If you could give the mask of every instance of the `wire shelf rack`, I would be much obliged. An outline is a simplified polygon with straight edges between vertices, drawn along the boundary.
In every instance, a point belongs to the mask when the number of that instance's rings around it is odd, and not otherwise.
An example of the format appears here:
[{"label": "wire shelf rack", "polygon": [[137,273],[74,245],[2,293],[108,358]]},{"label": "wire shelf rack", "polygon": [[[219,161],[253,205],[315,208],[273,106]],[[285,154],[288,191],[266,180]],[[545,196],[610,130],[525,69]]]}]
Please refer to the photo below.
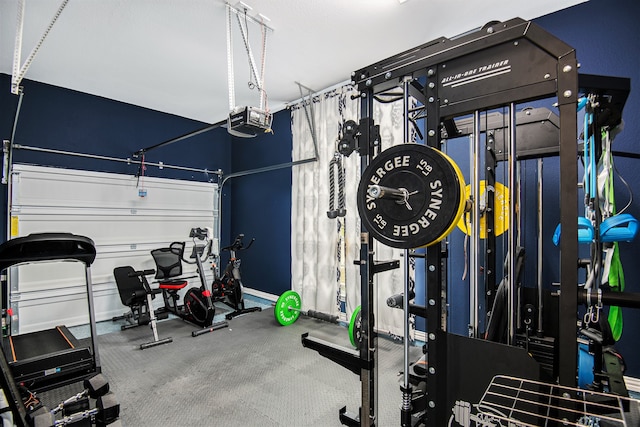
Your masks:
[{"label": "wire shelf rack", "polygon": [[479,403],[474,406],[475,411],[471,411],[471,406],[462,402],[457,402],[451,419],[463,426],[488,427],[551,427],[560,426],[597,427],[640,427],[640,400],[603,393],[506,376],[496,376],[492,380]]}]

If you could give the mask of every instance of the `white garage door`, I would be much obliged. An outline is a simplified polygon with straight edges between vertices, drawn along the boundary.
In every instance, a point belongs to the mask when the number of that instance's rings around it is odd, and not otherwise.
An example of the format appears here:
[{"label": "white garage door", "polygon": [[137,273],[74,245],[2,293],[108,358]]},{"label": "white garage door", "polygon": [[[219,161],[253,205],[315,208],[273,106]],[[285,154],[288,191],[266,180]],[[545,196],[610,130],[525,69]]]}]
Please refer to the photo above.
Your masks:
[{"label": "white garage door", "polygon": [[[136,269],[150,269],[155,267],[150,251],[176,241],[188,242],[186,253],[190,253],[189,230],[194,227],[210,227],[217,231],[217,184],[144,177],[145,198],[140,196],[137,178],[132,176],[15,164],[12,178],[10,228],[11,238],[41,232],[68,232],[89,237],[96,243],[97,258],[91,267],[97,321],[106,320],[127,310],[120,302],[112,271],[117,266],[130,265]],[[83,264],[71,262],[30,264],[11,268],[9,276],[11,319],[11,334],[18,334],[45,329],[62,324],[70,326],[88,323],[88,314]],[[185,265],[185,271],[196,271],[193,266]],[[214,238],[214,253],[219,248]]]}]

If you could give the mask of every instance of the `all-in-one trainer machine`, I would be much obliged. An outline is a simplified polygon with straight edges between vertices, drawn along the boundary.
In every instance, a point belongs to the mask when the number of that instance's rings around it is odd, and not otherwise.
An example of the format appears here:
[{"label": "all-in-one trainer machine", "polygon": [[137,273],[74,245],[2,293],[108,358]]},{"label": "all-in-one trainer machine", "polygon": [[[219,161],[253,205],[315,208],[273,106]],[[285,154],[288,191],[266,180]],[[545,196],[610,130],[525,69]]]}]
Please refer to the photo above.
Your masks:
[{"label": "all-in-one trainer machine", "polygon": [[[353,72],[352,79],[361,96],[361,119],[349,145],[362,157],[362,174],[358,190],[358,207],[362,222],[360,262],[362,315],[361,344],[357,352],[303,334],[301,343],[360,376],[362,387],[361,406],[357,411],[339,410],[341,424],[353,426],[377,426],[377,341],[373,316],[375,305],[374,274],[399,266],[397,261],[377,261],[371,248],[374,238],[389,246],[404,249],[425,247],[425,300],[423,305],[402,301],[405,317],[405,359],[400,424],[437,426],[590,425],[597,418],[622,421],[614,425],[638,425],[639,404],[623,396],[609,397],[603,393],[585,392],[577,388],[578,331],[576,323],[579,304],[615,305],[640,308],[640,296],[602,291],[591,293],[578,288],[578,259],[577,110],[579,93],[593,94],[622,108],[630,80],[578,74],[575,50],[533,23],[517,18],[503,22],[491,22],[481,29],[453,39],[440,38]],[[496,149],[482,143],[491,139],[481,131],[480,116],[492,109],[502,108],[508,110],[504,160],[509,174],[509,189],[516,190],[516,162],[521,143],[516,131],[517,103],[555,98],[559,120],[558,139],[552,154],[559,156],[560,224],[563,232],[560,247],[560,290],[557,302],[556,376],[552,382],[543,381],[542,366],[523,348],[516,345],[516,280],[510,280],[506,298],[506,345],[482,339],[475,330],[471,336],[452,335],[447,328],[447,259],[450,249],[442,242],[455,227],[464,211],[470,209],[478,219],[478,203],[469,207],[464,195],[464,180],[455,163],[441,151],[446,138],[458,136],[455,118],[472,115],[472,131],[475,151]],[[425,144],[402,144],[380,152],[379,131],[372,119],[375,95],[401,87],[405,97],[405,135],[415,122],[406,100],[412,96],[423,109]],[[422,395],[424,410],[415,414],[408,358],[410,314],[426,318],[426,368],[419,372],[427,386]],[[516,279],[518,247],[515,205],[510,205],[509,234],[505,239],[507,275]],[[475,167],[495,174],[495,164]],[[486,267],[484,275],[494,274],[496,269]],[[404,295],[411,295],[406,279]]]}]

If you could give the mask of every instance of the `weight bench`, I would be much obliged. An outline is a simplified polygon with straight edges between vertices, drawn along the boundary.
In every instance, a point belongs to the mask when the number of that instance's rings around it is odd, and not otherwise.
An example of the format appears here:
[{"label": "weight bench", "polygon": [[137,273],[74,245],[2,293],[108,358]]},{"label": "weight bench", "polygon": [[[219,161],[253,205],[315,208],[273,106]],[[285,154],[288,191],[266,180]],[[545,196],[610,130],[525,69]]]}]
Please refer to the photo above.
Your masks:
[{"label": "weight bench", "polygon": [[167,319],[168,313],[160,313],[157,318],[153,305],[153,300],[156,294],[162,292],[162,289],[151,289],[146,278],[146,274],[154,274],[153,270],[136,271],[130,266],[116,267],[113,273],[116,281],[122,304],[130,308],[130,312],[122,316],[114,317],[113,320],[124,319],[128,322],[122,326],[122,330],[128,329],[134,327],[151,324],[151,328],[153,332],[154,340],[151,342],[141,344],[139,348],[144,349],[163,344],[172,342],[172,338],[159,339],[156,324],[158,319]]}]

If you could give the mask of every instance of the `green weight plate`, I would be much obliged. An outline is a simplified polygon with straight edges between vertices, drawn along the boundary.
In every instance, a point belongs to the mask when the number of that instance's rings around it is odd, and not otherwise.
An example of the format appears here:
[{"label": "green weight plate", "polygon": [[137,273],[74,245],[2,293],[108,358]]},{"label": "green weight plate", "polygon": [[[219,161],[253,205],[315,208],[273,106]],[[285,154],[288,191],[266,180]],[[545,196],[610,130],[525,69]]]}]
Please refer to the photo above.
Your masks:
[{"label": "green weight plate", "polygon": [[356,348],[360,348],[361,328],[362,324],[361,317],[361,306],[357,306],[352,315],[350,319],[349,326],[349,336],[351,344]]},{"label": "green weight plate", "polygon": [[274,314],[276,319],[281,325],[286,326],[293,324],[299,318],[301,307],[301,299],[299,294],[292,290],[290,290],[283,293],[278,299],[274,308]]}]

